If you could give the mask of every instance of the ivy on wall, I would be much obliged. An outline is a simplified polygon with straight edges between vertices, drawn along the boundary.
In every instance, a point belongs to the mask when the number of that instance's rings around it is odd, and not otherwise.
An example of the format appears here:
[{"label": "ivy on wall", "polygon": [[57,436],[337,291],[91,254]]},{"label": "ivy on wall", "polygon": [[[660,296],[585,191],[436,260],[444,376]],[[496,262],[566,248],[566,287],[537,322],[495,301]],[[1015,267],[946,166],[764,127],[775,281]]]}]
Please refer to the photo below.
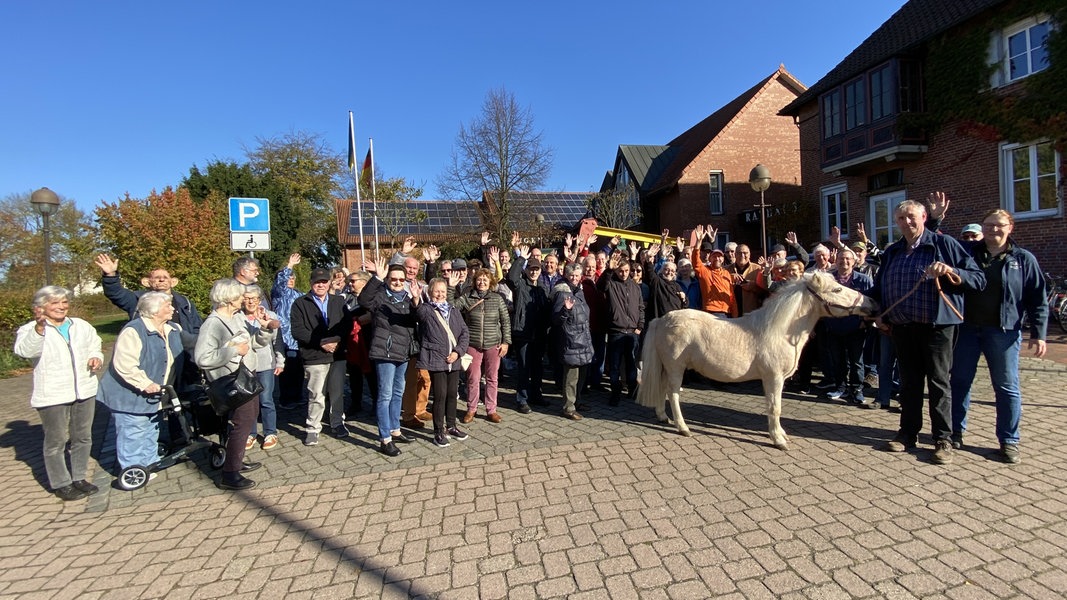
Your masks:
[{"label": "ivy on wall", "polygon": [[[902,115],[899,126],[903,128],[918,127],[932,134],[951,122],[958,122],[960,134],[993,141],[1009,140],[1021,142],[1039,139],[1052,139],[1057,150],[1063,151],[1067,140],[1067,12],[1063,0],[1024,0],[1014,4],[981,26],[947,34],[929,44],[925,64],[926,112]],[[990,80],[997,67],[988,63],[990,34],[1023,19],[1038,14],[1050,14],[1052,27],[1047,44],[1050,66],[1014,84],[1012,93],[990,88]]]}]

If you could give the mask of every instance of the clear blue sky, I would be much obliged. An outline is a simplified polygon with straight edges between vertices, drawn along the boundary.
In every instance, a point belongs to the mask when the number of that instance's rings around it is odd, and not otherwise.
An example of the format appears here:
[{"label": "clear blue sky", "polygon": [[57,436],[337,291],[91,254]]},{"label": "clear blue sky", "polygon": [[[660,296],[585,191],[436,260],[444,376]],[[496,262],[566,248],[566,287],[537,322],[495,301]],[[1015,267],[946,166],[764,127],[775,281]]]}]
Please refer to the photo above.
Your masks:
[{"label": "clear blue sky", "polygon": [[425,186],[424,198],[438,198],[434,178],[446,167],[458,127],[478,115],[487,90],[503,86],[530,108],[547,144],[556,150],[548,190],[596,191],[620,144],[664,144],[784,64],[803,83],[811,86],[903,4],[903,0],[843,0],[740,2],[689,0],[650,2],[513,2],[202,1],[0,2],[0,83],[0,198],[46,185],[86,210],[129,192],[134,198],[179,182],[193,164],[202,166],[214,159],[240,160],[257,139],[297,131],[321,133],[339,153],[347,150],[348,110],[355,112],[358,155],[365,155],[368,137],[374,137],[376,163],[382,174]]}]

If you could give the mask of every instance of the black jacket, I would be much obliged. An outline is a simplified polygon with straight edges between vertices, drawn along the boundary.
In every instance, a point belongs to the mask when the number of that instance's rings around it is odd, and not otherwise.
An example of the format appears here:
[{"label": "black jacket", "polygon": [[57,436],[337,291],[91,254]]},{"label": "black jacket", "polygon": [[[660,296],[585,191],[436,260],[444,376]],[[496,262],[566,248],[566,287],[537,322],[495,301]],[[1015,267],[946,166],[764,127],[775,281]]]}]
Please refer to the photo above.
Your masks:
[{"label": "black jacket", "polygon": [[[341,295],[327,294],[327,320],[325,320],[311,291],[294,301],[290,314],[292,336],[297,340],[300,355],[305,364],[327,364],[337,361],[344,361],[346,344],[351,337],[352,323],[351,315],[345,308],[345,301]],[[340,337],[336,350],[331,354],[321,349],[322,339]]]},{"label": "black jacket", "polygon": [[[575,367],[591,364],[593,357],[593,349],[590,328],[590,312],[581,287],[572,288],[566,280],[553,287],[554,306],[552,315],[557,346],[552,350],[565,366]],[[573,298],[574,306],[568,310],[565,305],[566,298]]]},{"label": "black jacket", "polygon": [[541,340],[545,338],[549,322],[550,305],[547,290],[538,283],[531,283],[524,273],[524,261],[516,260],[512,265],[507,275],[506,284],[513,290],[514,298],[514,313],[512,322],[513,340],[520,341]]},{"label": "black jacket", "polygon": [[371,360],[398,362],[407,361],[411,355],[411,341],[414,336],[417,321],[414,308],[409,293],[401,301],[393,301],[384,282],[376,277],[370,279],[358,297],[359,304],[372,314],[373,332],[370,343],[369,356]]},{"label": "black jacket", "polygon": [[681,288],[676,280],[668,281],[655,271],[653,261],[649,260],[645,263],[644,272],[650,291],[649,298],[646,308],[646,322],[663,316],[669,312],[682,309],[688,306]]},{"label": "black jacket", "polygon": [[631,279],[622,280],[618,278],[613,270],[609,268],[604,271],[597,283],[598,289],[604,294],[606,307],[607,329],[609,333],[632,333],[637,329],[643,330],[645,326],[645,310],[640,287]]}]

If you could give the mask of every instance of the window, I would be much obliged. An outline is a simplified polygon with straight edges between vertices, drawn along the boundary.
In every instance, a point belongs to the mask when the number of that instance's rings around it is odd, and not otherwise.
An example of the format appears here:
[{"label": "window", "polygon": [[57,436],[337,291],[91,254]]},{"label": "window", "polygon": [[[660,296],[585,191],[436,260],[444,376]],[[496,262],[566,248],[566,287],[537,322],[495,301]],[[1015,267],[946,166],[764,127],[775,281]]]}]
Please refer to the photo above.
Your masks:
[{"label": "window", "polygon": [[1017,216],[1026,217],[1058,214],[1060,207],[1058,172],[1062,158],[1049,141],[1024,144],[1004,144],[1001,148],[1001,186],[1003,207]]},{"label": "window", "polygon": [[866,123],[866,83],[863,77],[850,83],[845,86],[845,103],[846,131],[862,125]]},{"label": "window", "polygon": [[865,232],[868,238],[880,248],[884,249],[896,236],[894,213],[897,205],[906,199],[906,191],[900,190],[894,192],[871,196],[869,200],[869,210],[868,221],[865,225]]},{"label": "window", "polygon": [[723,174],[721,170],[719,171],[713,171],[709,172],[709,205],[710,213],[714,215],[720,215],[725,213],[723,187]]},{"label": "window", "polygon": [[841,134],[841,99],[839,91],[834,91],[824,96],[822,100],[823,135],[825,139]]},{"label": "window", "polygon": [[848,238],[847,195],[847,187],[844,183],[821,189],[821,210],[822,232],[823,239],[828,237],[833,226],[840,227],[844,238]]},{"label": "window", "polygon": [[891,65],[887,65],[872,72],[870,77],[871,97],[871,120],[876,121],[884,117],[894,114],[893,100],[895,87],[893,80],[893,74]]},{"label": "window", "polygon": [[991,83],[995,87],[1005,85],[1046,69],[1049,65],[1049,57],[1047,43],[1050,31],[1050,21],[1048,15],[1041,15],[1022,20],[1003,30],[996,32],[991,40],[990,62],[998,67]]},{"label": "window", "polygon": [[917,61],[911,60],[902,60],[898,62],[899,74],[899,113],[920,112],[924,111],[923,97],[922,74],[921,64]]}]

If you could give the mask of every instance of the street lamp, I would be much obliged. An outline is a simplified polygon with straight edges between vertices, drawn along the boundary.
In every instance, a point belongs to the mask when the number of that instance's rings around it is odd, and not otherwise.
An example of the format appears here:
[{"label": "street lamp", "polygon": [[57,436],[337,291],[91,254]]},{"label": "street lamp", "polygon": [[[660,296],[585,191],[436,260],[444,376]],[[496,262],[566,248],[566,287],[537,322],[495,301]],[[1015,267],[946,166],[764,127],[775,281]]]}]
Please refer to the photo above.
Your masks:
[{"label": "street lamp", "polygon": [[535,221],[537,225],[538,237],[538,247],[541,248],[544,246],[543,243],[542,231],[545,221],[545,216],[538,212],[535,216]]},{"label": "street lamp", "polygon": [[43,187],[33,192],[31,196],[31,203],[43,218],[44,262],[45,281],[46,285],[51,285],[52,281],[51,276],[51,255],[50,232],[50,216],[58,212],[60,201],[57,195],[47,187]]},{"label": "street lamp", "polygon": [[760,210],[761,239],[763,256],[767,258],[766,226],[765,222],[766,218],[766,213],[765,209],[767,206],[764,201],[764,192],[769,188],[771,181],[770,170],[761,164],[757,164],[750,172],[749,178],[749,182],[753,190],[760,192],[760,202],[757,206]]}]

